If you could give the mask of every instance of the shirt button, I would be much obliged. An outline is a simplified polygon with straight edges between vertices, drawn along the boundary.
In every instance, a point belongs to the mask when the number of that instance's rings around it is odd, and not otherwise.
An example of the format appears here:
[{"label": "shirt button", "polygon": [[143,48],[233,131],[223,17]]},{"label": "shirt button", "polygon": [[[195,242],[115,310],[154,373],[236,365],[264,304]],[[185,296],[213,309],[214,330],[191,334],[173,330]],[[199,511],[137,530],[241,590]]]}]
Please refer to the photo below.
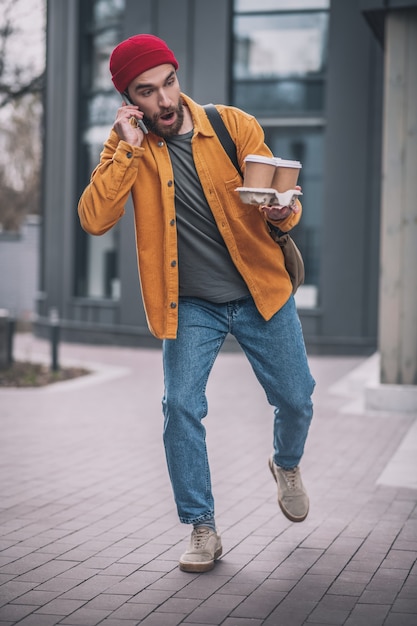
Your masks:
[{"label": "shirt button", "polygon": [[174,309],[175,309],[177,305],[176,302],[171,302],[170,305],[171,308]]},{"label": "shirt button", "polygon": [[171,187],[173,185],[173,181],[171,180],[169,180],[167,184],[168,184],[168,187]]},{"label": "shirt button", "polygon": [[175,219],[171,219],[170,224],[172,226],[176,225],[175,224]]},{"label": "shirt button", "polygon": [[159,146],[157,147],[162,147],[164,146],[164,142],[163,141],[159,141],[157,145]]},{"label": "shirt button", "polygon": [[176,267],[177,262],[175,261],[177,260],[173,260],[172,262],[171,260],[171,267]]},{"label": "shirt button", "polygon": [[128,152],[127,151],[126,156],[128,159],[132,158],[133,155],[132,152]]}]

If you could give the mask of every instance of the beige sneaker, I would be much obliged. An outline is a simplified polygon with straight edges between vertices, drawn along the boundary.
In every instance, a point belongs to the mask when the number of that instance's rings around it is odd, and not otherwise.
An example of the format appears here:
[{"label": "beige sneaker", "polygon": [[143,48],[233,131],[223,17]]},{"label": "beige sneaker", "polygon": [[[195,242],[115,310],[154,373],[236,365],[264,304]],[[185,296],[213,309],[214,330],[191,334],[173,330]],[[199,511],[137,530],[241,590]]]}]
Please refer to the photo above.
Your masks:
[{"label": "beige sneaker", "polygon": [[275,464],[272,455],[269,460],[269,467],[273,475],[278,487],[278,502],[282,511],[287,518],[294,522],[301,522],[307,517],[309,509],[309,499],[302,482],[300,470],[298,466],[289,470],[285,470]]},{"label": "beige sneaker", "polygon": [[222,553],[221,537],[214,531],[208,527],[200,526],[192,531],[188,550],[182,555],[179,562],[179,566],[182,571],[191,572],[205,572],[211,570],[214,566],[214,561],[220,557]]}]

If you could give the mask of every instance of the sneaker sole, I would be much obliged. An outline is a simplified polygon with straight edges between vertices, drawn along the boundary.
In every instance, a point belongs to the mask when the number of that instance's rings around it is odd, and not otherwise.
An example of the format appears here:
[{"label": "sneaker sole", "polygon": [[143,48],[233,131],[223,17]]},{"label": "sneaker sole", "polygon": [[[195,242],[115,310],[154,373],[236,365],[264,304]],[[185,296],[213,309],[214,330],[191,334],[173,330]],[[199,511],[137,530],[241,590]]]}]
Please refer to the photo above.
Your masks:
[{"label": "sneaker sole", "polygon": [[[301,522],[305,520],[309,512],[309,508],[307,508],[305,515],[301,516],[294,516],[285,509],[278,496],[278,503],[280,508],[282,512],[290,521],[295,522]],[[274,464],[272,458],[269,458],[268,463],[271,472],[277,485],[278,485],[278,481],[274,469]]]},{"label": "sneaker sole", "polygon": [[191,562],[179,561],[179,567],[181,571],[195,573],[203,573],[212,570],[214,567],[215,561],[221,556],[222,552],[222,547],[220,547],[215,553],[213,561],[199,562]]}]

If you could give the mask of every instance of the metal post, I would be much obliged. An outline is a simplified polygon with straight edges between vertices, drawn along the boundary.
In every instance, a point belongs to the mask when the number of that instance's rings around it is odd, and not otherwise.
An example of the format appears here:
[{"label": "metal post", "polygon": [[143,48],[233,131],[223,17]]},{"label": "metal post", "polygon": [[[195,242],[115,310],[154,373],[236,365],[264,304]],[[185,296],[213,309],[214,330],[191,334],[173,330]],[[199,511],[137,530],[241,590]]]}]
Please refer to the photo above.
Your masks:
[{"label": "metal post", "polygon": [[51,345],[51,369],[55,372],[59,370],[59,366],[58,349],[59,345],[60,333],[59,317],[57,309],[54,308],[50,310],[49,314]]},{"label": "metal post", "polygon": [[8,366],[11,367],[14,361],[13,352],[13,347],[15,328],[15,320],[11,315],[8,319],[7,338],[7,356]]},{"label": "metal post", "polygon": [[8,367],[8,320],[9,312],[5,309],[0,309],[0,369],[4,369]]}]

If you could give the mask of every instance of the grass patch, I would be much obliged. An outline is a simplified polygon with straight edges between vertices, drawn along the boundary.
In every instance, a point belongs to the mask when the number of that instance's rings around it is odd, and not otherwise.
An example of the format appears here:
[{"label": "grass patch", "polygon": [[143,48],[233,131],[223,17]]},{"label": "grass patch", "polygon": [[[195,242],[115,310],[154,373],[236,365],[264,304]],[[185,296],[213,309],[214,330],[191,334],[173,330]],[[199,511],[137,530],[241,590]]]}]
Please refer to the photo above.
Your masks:
[{"label": "grass patch", "polygon": [[54,371],[46,365],[29,362],[15,362],[9,367],[4,369],[0,369],[0,387],[40,387],[57,382],[65,381],[89,374],[89,371],[80,367],[63,367],[56,371]]}]

